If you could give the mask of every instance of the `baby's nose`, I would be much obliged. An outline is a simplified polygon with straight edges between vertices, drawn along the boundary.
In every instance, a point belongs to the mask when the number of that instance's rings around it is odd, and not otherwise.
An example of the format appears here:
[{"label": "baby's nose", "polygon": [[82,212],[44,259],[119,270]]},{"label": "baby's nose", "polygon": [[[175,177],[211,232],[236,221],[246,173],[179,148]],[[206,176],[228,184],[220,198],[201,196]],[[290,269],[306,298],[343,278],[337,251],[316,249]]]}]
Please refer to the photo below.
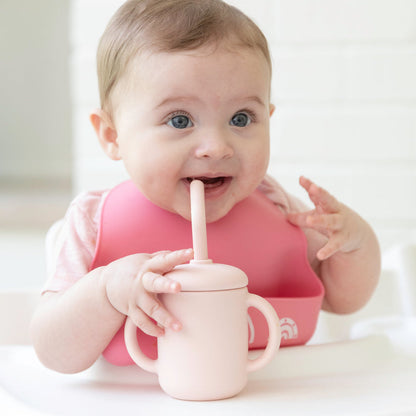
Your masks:
[{"label": "baby's nose", "polygon": [[225,136],[218,133],[214,133],[206,136],[202,138],[200,143],[196,150],[196,158],[205,158],[220,159],[229,158],[233,156],[234,152],[233,148]]}]

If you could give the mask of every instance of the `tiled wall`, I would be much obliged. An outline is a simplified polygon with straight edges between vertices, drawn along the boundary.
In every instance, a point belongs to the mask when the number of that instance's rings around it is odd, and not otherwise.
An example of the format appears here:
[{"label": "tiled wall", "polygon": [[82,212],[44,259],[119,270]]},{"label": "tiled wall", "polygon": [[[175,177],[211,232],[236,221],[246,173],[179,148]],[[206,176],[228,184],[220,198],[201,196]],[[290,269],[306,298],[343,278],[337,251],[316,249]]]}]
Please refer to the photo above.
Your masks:
[{"label": "tiled wall", "polygon": [[[272,98],[277,107],[272,122],[272,153],[270,172],[293,194],[306,198],[297,183],[298,175],[306,175],[326,187],[341,200],[359,211],[375,228],[385,249],[396,243],[416,238],[416,0],[229,0],[231,4],[238,6],[257,22],[269,39],[274,59],[274,81]],[[95,73],[95,50],[98,39],[109,17],[123,0],[72,0],[72,59],[74,114],[75,172],[75,190],[107,186],[120,180],[124,175],[122,167],[118,164],[107,160],[100,150],[88,121],[89,111],[98,103]]]}]

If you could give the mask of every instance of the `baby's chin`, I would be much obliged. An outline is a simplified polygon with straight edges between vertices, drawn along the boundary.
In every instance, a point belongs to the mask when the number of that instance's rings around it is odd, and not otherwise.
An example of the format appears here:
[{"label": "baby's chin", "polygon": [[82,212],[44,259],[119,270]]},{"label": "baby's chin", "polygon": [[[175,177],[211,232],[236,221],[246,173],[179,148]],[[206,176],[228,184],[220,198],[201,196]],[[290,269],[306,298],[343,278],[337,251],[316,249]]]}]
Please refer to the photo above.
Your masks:
[{"label": "baby's chin", "polygon": [[231,204],[228,207],[224,206],[219,209],[209,209],[209,207],[206,207],[206,222],[208,223],[212,223],[218,221],[223,218],[231,211],[235,204]]},{"label": "baby's chin", "polygon": [[[228,212],[233,208],[231,207],[227,209],[225,207],[219,210],[210,210],[207,206],[206,209],[206,223],[211,223],[215,222],[219,220],[228,214]],[[191,213],[190,209],[188,210],[183,210],[175,211],[175,213],[179,215],[185,219],[189,221],[192,221],[191,217]]]}]

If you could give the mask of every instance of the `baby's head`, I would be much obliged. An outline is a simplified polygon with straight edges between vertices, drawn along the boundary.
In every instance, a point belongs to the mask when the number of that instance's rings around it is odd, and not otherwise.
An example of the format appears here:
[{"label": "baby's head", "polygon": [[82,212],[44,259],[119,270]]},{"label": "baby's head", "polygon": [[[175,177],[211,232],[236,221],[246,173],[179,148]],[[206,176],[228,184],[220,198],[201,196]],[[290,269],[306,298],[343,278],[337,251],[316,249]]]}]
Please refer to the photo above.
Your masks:
[{"label": "baby's head", "polygon": [[209,45],[213,46],[225,42],[231,48],[247,48],[260,51],[264,56],[271,72],[271,60],[266,38],[256,24],[238,9],[225,3],[221,0],[130,0],[123,4],[110,21],[100,40],[97,53],[97,68],[101,106],[104,110],[111,111],[111,96],[119,81],[126,73],[130,69],[129,64],[140,52],[171,52],[190,51]]},{"label": "baby's head", "polygon": [[270,102],[271,61],[266,39],[258,27],[240,11],[219,0],[133,0],[127,2],[116,12],[102,36],[97,53],[97,61],[101,106],[90,118],[105,151],[112,159],[122,159],[133,182],[155,204],[189,219],[189,181],[197,176],[206,182],[206,208],[208,221],[214,221],[222,217],[237,203],[254,191],[266,172],[269,158],[269,118],[273,109]]}]

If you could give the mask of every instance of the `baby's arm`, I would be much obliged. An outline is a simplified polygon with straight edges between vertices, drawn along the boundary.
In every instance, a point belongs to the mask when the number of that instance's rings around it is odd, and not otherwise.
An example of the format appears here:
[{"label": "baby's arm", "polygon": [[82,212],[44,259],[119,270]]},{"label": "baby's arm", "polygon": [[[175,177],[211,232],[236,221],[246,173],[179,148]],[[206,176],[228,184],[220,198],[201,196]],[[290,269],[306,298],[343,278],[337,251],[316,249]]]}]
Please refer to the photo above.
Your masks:
[{"label": "baby's arm", "polygon": [[[73,373],[81,371],[92,365],[104,350],[123,323],[127,315],[147,334],[155,336],[163,336],[164,328],[168,327],[176,331],[181,329],[181,325],[157,300],[156,293],[176,293],[180,291],[180,285],[163,275],[178,265],[187,262],[192,258],[193,250],[180,250],[173,252],[161,252],[152,254],[136,254],[119,259],[106,266],[95,269],[82,278],[66,291],[57,293],[49,292],[45,293],[31,323],[31,335],[36,352],[45,366],[60,372]],[[153,323],[149,317],[153,318],[159,325]]]},{"label": "baby's arm", "polygon": [[318,272],[323,282],[326,292],[323,308],[336,313],[351,313],[364,306],[371,296],[377,284],[380,272],[380,251],[377,239],[371,227],[357,213],[338,201],[325,190],[304,177],[300,177],[300,184],[308,193],[315,206],[314,210],[302,213],[288,213],[288,220],[301,227],[313,229],[327,237],[327,242],[317,253],[317,257],[320,262]]}]

